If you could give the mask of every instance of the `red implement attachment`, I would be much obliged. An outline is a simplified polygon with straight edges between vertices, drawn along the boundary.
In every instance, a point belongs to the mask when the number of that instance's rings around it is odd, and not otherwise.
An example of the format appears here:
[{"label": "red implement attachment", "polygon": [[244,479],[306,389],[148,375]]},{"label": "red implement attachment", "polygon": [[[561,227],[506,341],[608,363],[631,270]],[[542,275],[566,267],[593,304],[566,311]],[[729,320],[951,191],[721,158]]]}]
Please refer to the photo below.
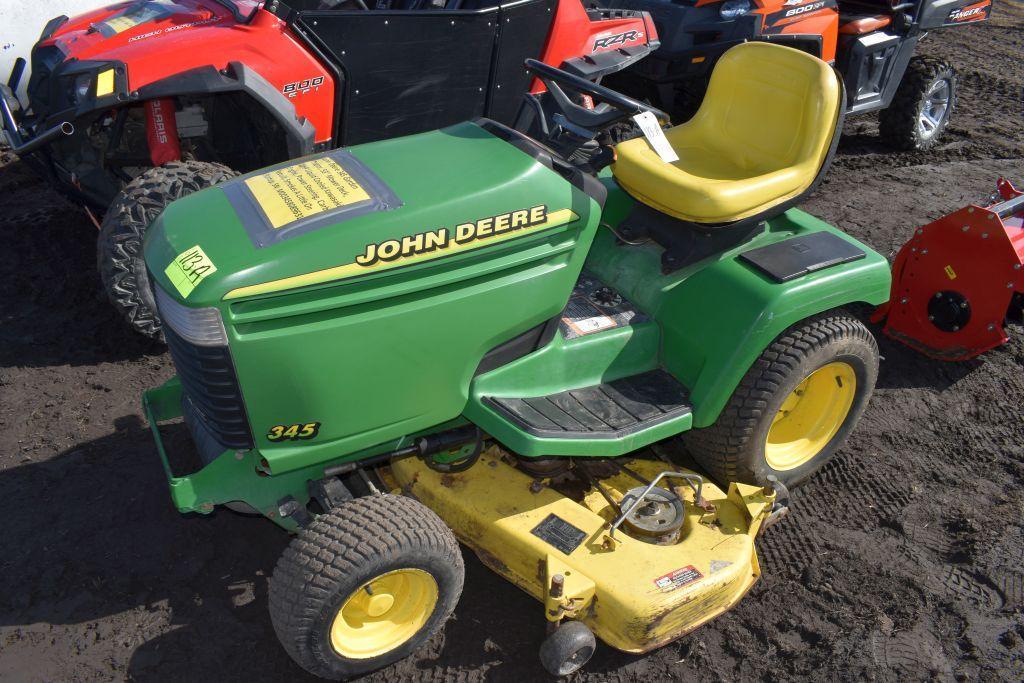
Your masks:
[{"label": "red implement attachment", "polygon": [[996,185],[1001,200],[987,207],[968,206],[918,229],[912,239],[900,249],[893,265],[893,279],[890,301],[877,309],[873,317],[876,322],[886,319],[884,333],[933,358],[950,361],[966,360],[1008,341],[1004,326],[1007,317],[1019,317],[1024,296],[1024,194],[1002,178]]}]

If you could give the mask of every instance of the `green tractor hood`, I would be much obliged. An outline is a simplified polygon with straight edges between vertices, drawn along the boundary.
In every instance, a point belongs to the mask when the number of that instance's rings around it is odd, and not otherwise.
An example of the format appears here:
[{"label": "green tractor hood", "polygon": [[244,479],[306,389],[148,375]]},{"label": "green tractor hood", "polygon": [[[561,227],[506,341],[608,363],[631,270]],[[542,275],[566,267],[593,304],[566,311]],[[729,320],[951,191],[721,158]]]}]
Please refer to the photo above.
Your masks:
[{"label": "green tractor hood", "polygon": [[535,159],[471,122],[438,131],[326,153],[265,169],[177,201],[164,212],[147,235],[144,257],[155,283],[187,306],[198,307],[373,275],[377,277],[399,268],[458,255],[568,223],[589,210],[572,191],[572,187]]}]

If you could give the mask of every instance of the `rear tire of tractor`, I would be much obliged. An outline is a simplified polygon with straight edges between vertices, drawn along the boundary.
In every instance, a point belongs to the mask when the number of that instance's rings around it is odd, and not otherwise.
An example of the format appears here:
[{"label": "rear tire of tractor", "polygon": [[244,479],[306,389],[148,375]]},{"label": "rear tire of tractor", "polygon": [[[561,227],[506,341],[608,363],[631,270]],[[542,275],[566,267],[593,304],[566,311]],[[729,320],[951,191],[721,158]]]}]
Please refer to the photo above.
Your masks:
[{"label": "rear tire of tractor", "polygon": [[683,435],[688,451],[713,479],[724,485],[734,481],[767,486],[771,474],[789,488],[799,484],[828,462],[851,433],[867,405],[877,379],[879,356],[876,340],[864,324],[841,310],[817,315],[789,327],[760,355],[740,382],[715,424]]},{"label": "rear tire of tractor", "polygon": [[463,589],[464,567],[461,552],[453,533],[435,513],[414,499],[388,494],[352,499],[318,517],[295,537],[280,559],[270,580],[269,603],[272,625],[285,650],[305,670],[319,677],[338,680],[361,675],[388,665],[411,654],[442,627],[454,609]]},{"label": "rear tire of tractor", "polygon": [[225,166],[211,162],[185,161],[173,162],[150,169],[138,176],[116,196],[104,218],[99,235],[97,247],[97,262],[102,284],[111,302],[135,331],[150,338],[160,338],[162,333],[153,293],[147,274],[142,245],[147,229],[172,201],[235,177],[238,173]]},{"label": "rear tire of tractor", "polygon": [[[890,105],[879,113],[879,129],[881,138],[889,145],[897,149],[907,151],[924,151],[934,146],[946,128],[956,104],[957,80],[954,68],[944,61],[927,57],[913,57],[909,63]],[[939,106],[944,99],[945,105]]]}]

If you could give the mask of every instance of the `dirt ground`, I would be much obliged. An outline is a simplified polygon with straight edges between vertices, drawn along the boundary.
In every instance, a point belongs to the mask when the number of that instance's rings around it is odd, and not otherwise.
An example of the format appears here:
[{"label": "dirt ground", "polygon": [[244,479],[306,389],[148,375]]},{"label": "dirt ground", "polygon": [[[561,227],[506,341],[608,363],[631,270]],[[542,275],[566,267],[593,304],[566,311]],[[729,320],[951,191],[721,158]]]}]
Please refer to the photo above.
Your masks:
[{"label": "dirt ground", "polygon": [[[179,516],[172,508],[139,403],[140,392],[173,374],[164,348],[134,338],[101,298],[94,263],[95,230],[80,210],[62,201],[6,154],[0,174],[0,382],[0,491],[5,525],[0,539],[0,680],[305,680],[275,640],[267,611],[267,579],[288,538],[263,520],[221,512],[207,518]],[[884,359],[877,392],[859,428],[834,462],[794,496],[793,514],[759,541],[765,578],[734,611],[647,657],[626,656],[603,646],[586,669],[587,680],[1023,680],[1024,664],[1024,330],[1018,329],[1011,343],[972,362],[939,365],[881,338]],[[834,168],[807,209],[887,253],[905,240],[915,226],[989,194],[998,175],[1024,181],[1022,99],[1024,76],[1024,5],[999,2],[992,23],[934,35],[921,51],[950,59],[962,74],[959,110],[941,148],[927,154],[892,154],[877,143],[874,118],[850,119]],[[530,680],[544,676],[535,654],[544,633],[539,606],[467,555],[467,587],[452,622],[414,657],[370,677],[374,680]]]}]

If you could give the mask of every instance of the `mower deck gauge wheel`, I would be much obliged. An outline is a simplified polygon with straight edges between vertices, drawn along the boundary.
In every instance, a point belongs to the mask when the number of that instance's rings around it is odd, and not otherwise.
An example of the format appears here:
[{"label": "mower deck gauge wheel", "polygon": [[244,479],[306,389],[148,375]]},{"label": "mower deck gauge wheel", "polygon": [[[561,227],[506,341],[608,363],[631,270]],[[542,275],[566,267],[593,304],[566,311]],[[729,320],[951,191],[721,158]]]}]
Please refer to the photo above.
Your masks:
[{"label": "mower deck gauge wheel", "polygon": [[586,625],[577,621],[568,621],[558,626],[542,643],[539,653],[543,667],[553,676],[567,676],[579,670],[589,661],[596,649],[596,640],[594,635]]}]

